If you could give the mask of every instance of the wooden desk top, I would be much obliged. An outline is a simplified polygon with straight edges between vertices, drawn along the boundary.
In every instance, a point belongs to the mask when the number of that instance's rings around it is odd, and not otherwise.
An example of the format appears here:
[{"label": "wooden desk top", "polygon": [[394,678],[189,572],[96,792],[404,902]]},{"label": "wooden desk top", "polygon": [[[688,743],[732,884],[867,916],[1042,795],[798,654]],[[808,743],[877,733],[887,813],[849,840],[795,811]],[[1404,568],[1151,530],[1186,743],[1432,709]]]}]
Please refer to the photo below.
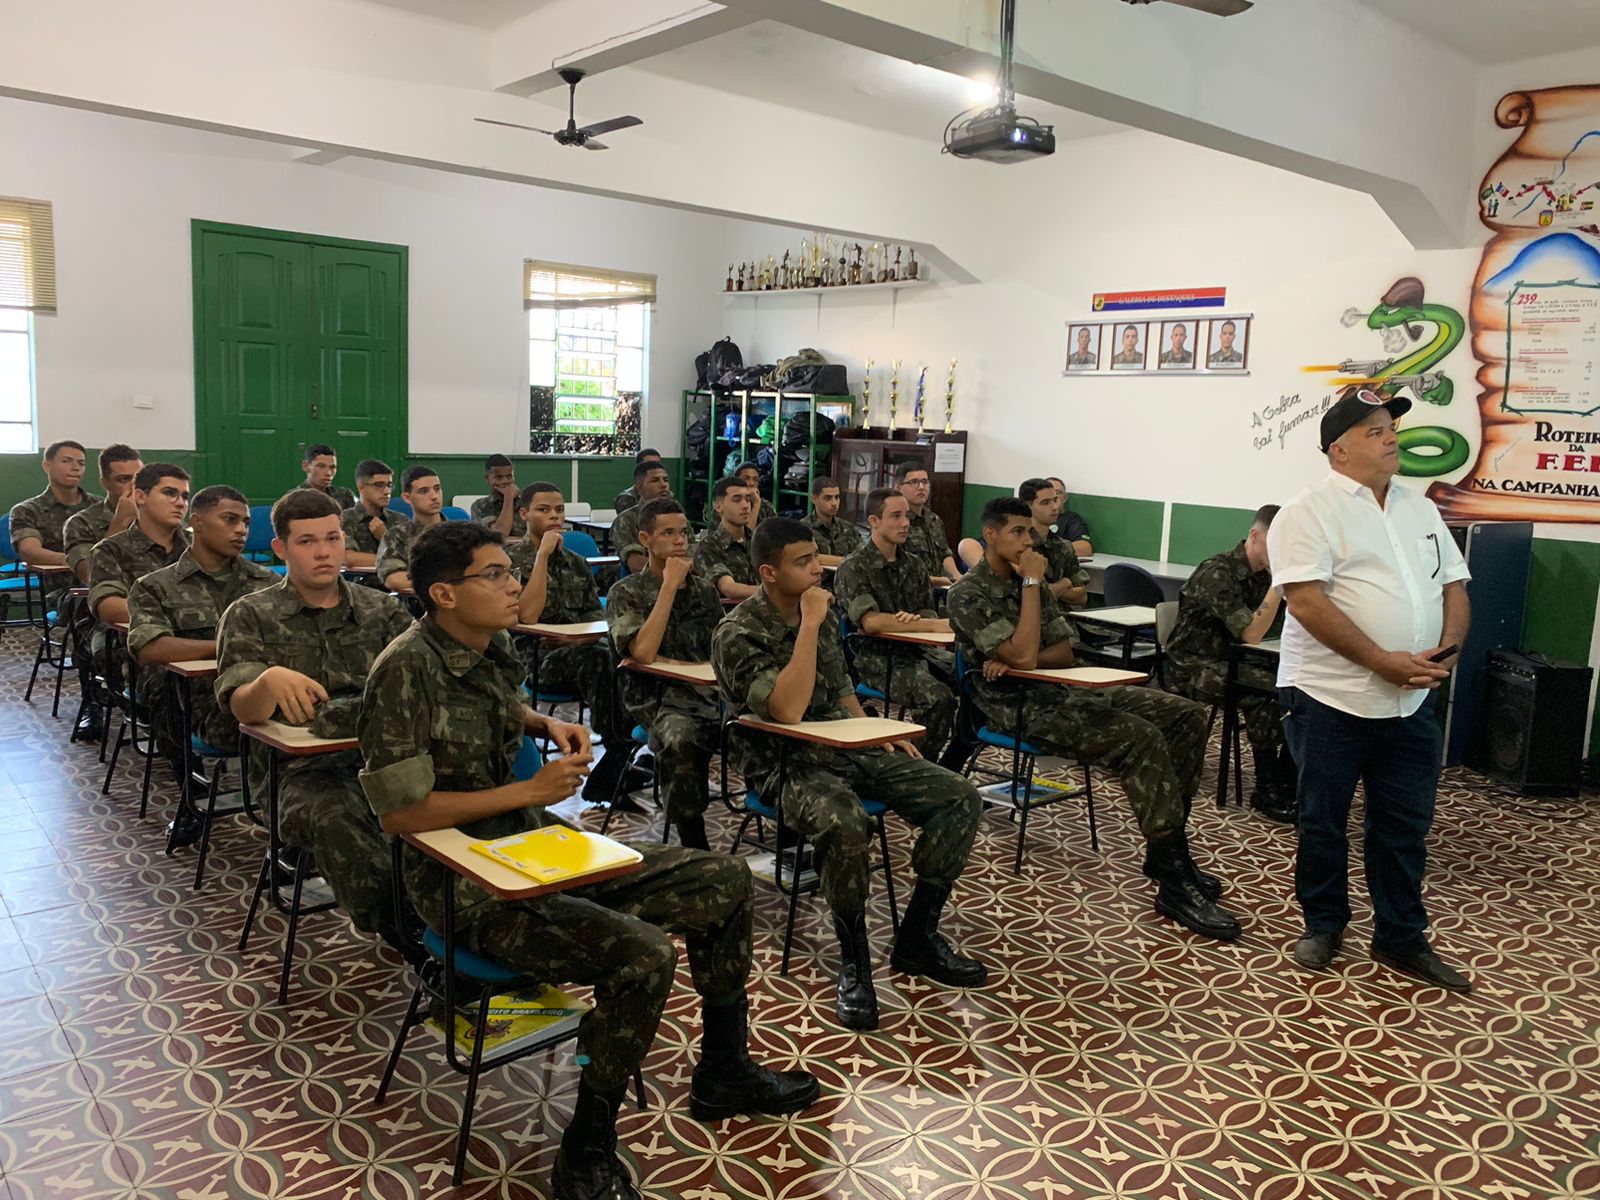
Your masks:
[{"label": "wooden desk top", "polygon": [[1161,560],[1148,560],[1125,555],[1113,554],[1097,550],[1093,555],[1079,560],[1081,564],[1101,572],[1111,565],[1122,563],[1142,567],[1158,579],[1164,579],[1180,582],[1187,580],[1195,569],[1195,565]]},{"label": "wooden desk top", "polygon": [[512,632],[535,636],[546,640],[577,643],[596,640],[608,634],[607,621],[601,620],[563,624],[539,623],[528,624],[518,623],[512,627]]},{"label": "wooden desk top", "polygon": [[574,519],[569,519],[567,524],[579,528],[587,528],[608,531],[612,528],[613,519],[600,519],[596,518]]},{"label": "wooden desk top", "polygon": [[1150,607],[1129,605],[1108,608],[1075,610],[1072,615],[1076,620],[1123,628],[1153,625],[1155,621],[1155,610]]},{"label": "wooden desk top", "polygon": [[125,621],[106,622],[108,628],[122,635],[126,635],[129,630],[129,622]]},{"label": "wooden desk top", "polygon": [[540,884],[521,873],[471,849],[474,839],[454,828],[416,834],[408,833],[399,835],[410,845],[501,899],[511,900],[526,899],[634,873],[642,869],[642,863],[629,863],[553,884]]},{"label": "wooden desk top", "polygon": [[376,570],[376,565],[362,566],[358,566],[347,564],[342,567],[343,574],[352,575],[370,576],[375,574]]},{"label": "wooden desk top", "polygon": [[926,727],[910,722],[871,717],[802,722],[791,724],[766,721],[746,713],[737,720],[741,726],[800,741],[843,749],[863,749],[887,745],[896,741],[918,739],[926,733]]},{"label": "wooden desk top", "polygon": [[1076,667],[1023,670],[1009,667],[1003,678],[1085,688],[1098,688],[1139,685],[1148,681],[1149,673],[1099,666]]},{"label": "wooden desk top", "polygon": [[355,738],[341,739],[315,738],[307,729],[290,725],[276,720],[271,720],[258,724],[241,724],[240,733],[277,751],[296,757],[312,756],[357,749],[359,744]]},{"label": "wooden desk top", "polygon": [[58,564],[25,565],[23,569],[31,571],[42,576],[68,574],[73,573],[73,568],[66,563]]},{"label": "wooden desk top", "polygon": [[65,594],[70,597],[82,599],[87,597],[89,590],[88,586],[79,585],[68,588]]},{"label": "wooden desk top", "polygon": [[1233,650],[1241,654],[1257,653],[1275,656],[1281,654],[1281,639],[1269,639],[1253,645],[1242,643],[1234,643]]},{"label": "wooden desk top", "polygon": [[955,643],[955,635],[951,632],[919,631],[885,631],[874,633],[862,630],[861,636],[876,640],[938,646],[949,646]]},{"label": "wooden desk top", "polygon": [[592,567],[618,564],[621,560],[619,555],[595,555],[593,556],[585,556],[586,563]]},{"label": "wooden desk top", "polygon": [[645,664],[632,659],[624,659],[620,664],[622,669],[697,686],[716,686],[716,680],[711,663],[695,663],[661,659],[649,664]]},{"label": "wooden desk top", "polygon": [[184,678],[213,678],[217,673],[218,664],[216,659],[204,659],[202,660],[191,660],[164,664],[165,670]]}]

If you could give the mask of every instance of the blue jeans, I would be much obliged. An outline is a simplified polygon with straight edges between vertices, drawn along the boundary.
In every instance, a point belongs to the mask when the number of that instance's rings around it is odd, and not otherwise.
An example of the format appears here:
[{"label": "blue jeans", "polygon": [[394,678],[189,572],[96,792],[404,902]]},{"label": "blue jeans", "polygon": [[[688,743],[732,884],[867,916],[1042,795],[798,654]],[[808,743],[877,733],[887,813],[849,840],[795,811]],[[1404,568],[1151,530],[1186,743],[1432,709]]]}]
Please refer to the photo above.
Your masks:
[{"label": "blue jeans", "polygon": [[1373,949],[1402,954],[1426,947],[1427,916],[1422,899],[1422,882],[1426,864],[1426,840],[1434,814],[1443,739],[1431,697],[1409,718],[1360,718],[1323,704],[1297,688],[1279,688],[1278,697],[1285,716],[1285,738],[1298,769],[1299,843],[1296,870],[1296,892],[1309,933],[1336,933],[1349,923],[1347,820],[1357,781],[1365,784],[1365,867],[1374,913]]}]

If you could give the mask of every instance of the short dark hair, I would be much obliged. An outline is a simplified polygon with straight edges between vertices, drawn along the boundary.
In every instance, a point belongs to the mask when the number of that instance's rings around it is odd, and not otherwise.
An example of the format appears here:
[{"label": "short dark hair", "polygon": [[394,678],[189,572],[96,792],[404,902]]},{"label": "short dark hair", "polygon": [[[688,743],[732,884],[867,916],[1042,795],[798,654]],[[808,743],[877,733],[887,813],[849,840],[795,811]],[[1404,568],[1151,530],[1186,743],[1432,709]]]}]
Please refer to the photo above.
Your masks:
[{"label": "short dark hair", "polygon": [[904,459],[897,463],[894,470],[894,479],[896,486],[902,485],[910,475],[919,471],[928,473],[931,481],[931,473],[925,462],[914,459]]},{"label": "short dark hair", "polygon": [[898,490],[894,488],[881,487],[872,490],[867,497],[866,511],[869,518],[881,518],[886,504],[892,498],[903,498]]},{"label": "short dark hair", "polygon": [[1124,326],[1123,333],[1131,331],[1137,332],[1137,326],[1132,324]]},{"label": "short dark hair", "polygon": [[1224,329],[1233,328],[1237,333],[1237,327],[1234,321],[1230,319],[1231,320],[1224,320],[1219,327],[1219,332]]},{"label": "short dark hair", "polygon": [[479,521],[444,522],[426,529],[415,539],[410,552],[409,569],[414,591],[428,614],[434,613],[435,605],[429,593],[433,584],[458,580],[469,571],[476,550],[487,545],[503,545],[504,539],[499,531]]},{"label": "short dark hair", "polygon": [[223,484],[214,484],[206,487],[195,493],[191,499],[190,508],[191,514],[195,515],[208,510],[225,501],[239,502],[248,506],[248,498],[236,488]]},{"label": "short dark hair", "polygon": [[373,458],[369,458],[361,461],[355,469],[355,478],[358,484],[368,482],[377,476],[388,475],[392,477],[393,471],[384,461]]},{"label": "short dark hair", "polygon": [[326,456],[337,457],[335,449],[330,445],[323,443],[315,443],[307,446],[304,452],[303,461],[309,462],[320,456]]},{"label": "short dark hair", "polygon": [[723,498],[728,491],[737,488],[746,488],[751,486],[743,480],[734,475],[730,475],[719,478],[713,486],[712,497],[714,501]]},{"label": "short dark hair", "polygon": [[274,503],[271,510],[271,522],[274,533],[279,540],[286,540],[289,536],[292,523],[297,520],[314,520],[341,514],[338,503],[326,493],[319,490],[301,487],[291,490]]},{"label": "short dark hair", "polygon": [[526,509],[536,495],[551,492],[560,493],[560,488],[551,482],[543,481],[536,481],[523,488],[519,495],[518,506],[519,510]]},{"label": "short dark hair", "polygon": [[86,450],[82,444],[74,440],[60,440],[47,445],[44,455],[45,461],[53,461],[62,449],[75,449],[81,454],[86,454]]},{"label": "short dark hair", "polygon": [[1065,491],[1065,487],[1064,480],[1059,477],[1046,477],[1052,485],[1056,486],[1058,490]]},{"label": "short dark hair", "polygon": [[417,465],[407,469],[402,476],[402,491],[409,491],[418,480],[431,476],[438,477],[437,471],[429,466]]},{"label": "short dark hair", "polygon": [[514,466],[511,459],[503,454],[495,453],[487,456],[484,461],[484,468],[485,474],[494,469]]},{"label": "short dark hair", "polygon": [[1274,519],[1280,510],[1280,506],[1275,504],[1269,504],[1261,507],[1255,512],[1252,522],[1252,527],[1258,527],[1264,530],[1269,529]]},{"label": "short dark hair", "polygon": [[133,485],[136,490],[149,491],[163,478],[173,478],[186,482],[190,480],[190,475],[184,468],[169,462],[159,462],[144,465],[136,476]]},{"label": "short dark hair", "polygon": [[655,448],[643,448],[636,453],[635,458],[636,465],[644,462],[649,459],[661,460],[662,456]]},{"label": "short dark hair", "polygon": [[776,567],[780,564],[786,547],[795,544],[815,541],[815,533],[810,527],[798,520],[782,517],[773,517],[761,523],[752,539],[750,554],[752,564],[756,566],[769,565]]},{"label": "short dark hair", "polygon": [[109,479],[111,468],[116,464],[122,462],[137,461],[142,458],[139,451],[124,443],[114,443],[104,448],[98,455],[99,476],[102,480]]},{"label": "short dark hair", "polygon": [[648,501],[641,508],[637,528],[642,531],[652,532],[657,519],[665,515],[682,514],[686,511],[678,501],[670,497],[663,497]]},{"label": "short dark hair", "polygon": [[1040,492],[1054,487],[1048,478],[1038,477],[1032,477],[1022,482],[1018,490],[1018,498],[1026,503],[1030,503],[1035,500]]},{"label": "short dark hair", "polygon": [[980,525],[984,530],[1002,527],[1011,519],[1018,517],[1031,521],[1032,517],[1031,511],[1025,502],[1016,497],[997,497],[986,503],[980,516]]},{"label": "short dark hair", "polygon": [[811,481],[810,490],[810,495],[814,498],[818,496],[827,488],[839,486],[837,480],[828,475],[818,475]]},{"label": "short dark hair", "polygon": [[643,481],[652,471],[661,471],[665,473],[667,469],[662,461],[658,458],[653,460],[641,461],[637,463],[633,471],[633,479],[636,484]]}]

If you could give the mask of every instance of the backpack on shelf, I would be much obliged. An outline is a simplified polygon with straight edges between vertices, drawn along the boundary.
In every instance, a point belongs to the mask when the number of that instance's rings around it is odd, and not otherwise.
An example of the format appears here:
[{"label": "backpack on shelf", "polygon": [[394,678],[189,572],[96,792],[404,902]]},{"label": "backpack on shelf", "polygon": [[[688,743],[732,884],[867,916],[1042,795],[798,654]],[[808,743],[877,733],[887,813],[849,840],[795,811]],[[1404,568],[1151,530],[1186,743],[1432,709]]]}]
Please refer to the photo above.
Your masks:
[{"label": "backpack on shelf", "polygon": [[726,373],[740,369],[743,365],[742,351],[728,336],[718,341],[707,351],[695,358],[697,390],[705,390],[718,384]]}]

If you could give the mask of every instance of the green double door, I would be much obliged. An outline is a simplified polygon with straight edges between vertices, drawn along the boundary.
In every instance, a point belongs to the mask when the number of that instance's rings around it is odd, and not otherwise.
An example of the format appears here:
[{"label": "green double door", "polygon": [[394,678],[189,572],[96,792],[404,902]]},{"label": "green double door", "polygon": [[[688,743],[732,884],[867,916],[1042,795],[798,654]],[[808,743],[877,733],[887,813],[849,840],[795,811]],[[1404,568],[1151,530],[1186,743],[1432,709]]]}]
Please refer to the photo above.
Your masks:
[{"label": "green double door", "polygon": [[228,482],[259,503],[268,503],[301,480],[299,465],[305,445],[322,442],[335,447],[340,461],[338,483],[354,489],[354,466],[362,459],[376,456],[400,471],[407,446],[406,248],[196,221],[192,228],[196,346],[196,432],[204,483]]}]

